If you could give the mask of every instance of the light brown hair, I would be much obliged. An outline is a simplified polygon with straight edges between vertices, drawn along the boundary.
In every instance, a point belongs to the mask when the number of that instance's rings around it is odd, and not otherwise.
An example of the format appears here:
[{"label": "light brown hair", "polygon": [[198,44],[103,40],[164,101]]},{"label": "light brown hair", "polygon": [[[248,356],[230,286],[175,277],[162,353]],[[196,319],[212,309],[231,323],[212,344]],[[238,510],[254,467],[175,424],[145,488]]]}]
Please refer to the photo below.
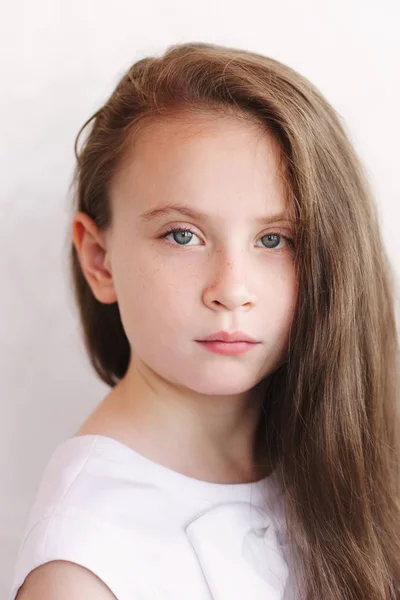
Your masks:
[{"label": "light brown hair", "polygon": [[[395,282],[380,233],[379,219],[365,173],[336,112],[314,85],[297,72],[275,60],[255,53],[204,43],[189,43],[172,46],[161,56],[140,59],[123,75],[109,99],[82,127],[76,139],[75,201],[73,210],[86,212],[102,230],[110,225],[112,217],[109,187],[138,129],[154,119],[187,111],[230,111],[257,120],[277,139],[285,161],[287,182],[297,217],[296,267],[300,284],[298,302],[290,335],[287,361],[268,377],[260,432],[265,440],[266,452],[278,475],[287,508],[287,522],[290,545],[297,557],[297,577],[307,600],[391,600],[400,598],[399,405],[400,376],[399,345],[395,316]],[[120,318],[118,304],[98,303],[82,273],[75,247],[71,242],[70,253],[72,280],[88,355],[99,377],[112,387],[126,374],[131,351]],[[91,130],[78,153],[77,147],[81,132],[92,121]]]}]

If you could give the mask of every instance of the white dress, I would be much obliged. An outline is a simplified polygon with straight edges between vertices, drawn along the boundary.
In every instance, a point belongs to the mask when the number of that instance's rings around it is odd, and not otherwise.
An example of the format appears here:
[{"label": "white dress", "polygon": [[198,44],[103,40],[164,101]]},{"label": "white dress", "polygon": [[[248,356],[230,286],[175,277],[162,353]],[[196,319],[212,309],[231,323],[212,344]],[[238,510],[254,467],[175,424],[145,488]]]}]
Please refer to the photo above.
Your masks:
[{"label": "white dress", "polygon": [[186,476],[154,462],[114,439],[101,435],[84,435],[70,438],[57,447],[44,470],[19,549],[11,584],[8,600],[15,600],[18,590],[31,570],[51,560],[67,560],[86,567],[105,583],[119,600],[287,600],[295,598],[286,554],[285,533],[283,510],[273,474],[255,483],[233,484],[210,483]]}]

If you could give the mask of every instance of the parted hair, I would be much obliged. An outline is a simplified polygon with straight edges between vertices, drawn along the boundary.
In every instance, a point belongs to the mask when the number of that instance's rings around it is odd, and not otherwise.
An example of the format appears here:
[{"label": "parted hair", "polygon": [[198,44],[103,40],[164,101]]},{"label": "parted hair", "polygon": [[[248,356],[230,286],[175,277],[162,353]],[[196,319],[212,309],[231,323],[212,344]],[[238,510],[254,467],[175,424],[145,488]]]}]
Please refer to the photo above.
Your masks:
[{"label": "parted hair", "polygon": [[[151,121],[189,111],[205,111],[236,114],[258,121],[278,142],[285,164],[285,175],[296,217],[296,267],[299,283],[298,299],[288,345],[287,361],[265,379],[265,397],[260,428],[266,453],[278,476],[286,507],[289,546],[293,553],[298,584],[306,600],[391,600],[400,598],[399,392],[400,388],[399,336],[396,326],[396,280],[383,243],[378,211],[363,168],[339,115],[314,85],[296,71],[274,59],[253,52],[206,43],[187,43],[170,46],[162,55],[139,59],[123,74],[109,98],[82,126],[75,140],[76,165],[73,180],[73,210],[88,214],[102,231],[110,225],[113,214],[109,186],[138,131]],[[77,251],[71,239],[69,247],[70,273],[86,350],[96,373],[111,388],[125,375],[130,359],[130,347],[121,322],[118,303],[102,304],[94,296],[82,272]],[[78,150],[79,137],[90,123],[90,130]]]}]

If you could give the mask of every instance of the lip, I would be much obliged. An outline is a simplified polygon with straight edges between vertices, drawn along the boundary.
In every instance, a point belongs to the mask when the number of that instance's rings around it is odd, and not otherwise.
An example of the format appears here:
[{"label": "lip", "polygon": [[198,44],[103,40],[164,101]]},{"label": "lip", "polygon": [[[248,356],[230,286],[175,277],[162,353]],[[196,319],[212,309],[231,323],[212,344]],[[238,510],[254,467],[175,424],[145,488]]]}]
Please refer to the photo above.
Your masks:
[{"label": "lip", "polygon": [[216,354],[231,355],[243,354],[255,348],[257,344],[252,342],[243,341],[235,342],[213,341],[198,341],[199,345],[203,346],[206,350],[210,351]]},{"label": "lip", "polygon": [[259,342],[250,336],[245,333],[240,331],[231,332],[220,331],[207,336],[201,340],[196,341],[219,341],[227,343],[242,342],[252,343],[255,344]]}]

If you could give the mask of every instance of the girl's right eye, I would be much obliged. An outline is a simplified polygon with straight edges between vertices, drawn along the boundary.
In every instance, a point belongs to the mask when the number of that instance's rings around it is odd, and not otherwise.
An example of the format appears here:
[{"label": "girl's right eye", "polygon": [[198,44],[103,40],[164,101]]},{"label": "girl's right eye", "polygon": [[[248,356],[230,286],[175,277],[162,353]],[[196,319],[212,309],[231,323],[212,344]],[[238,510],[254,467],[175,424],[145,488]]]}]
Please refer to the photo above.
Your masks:
[{"label": "girl's right eye", "polygon": [[175,245],[182,245],[180,246],[188,245],[188,241],[189,243],[194,235],[197,235],[189,228],[172,228],[161,236],[163,238],[167,238],[168,235],[174,234],[178,234],[180,235],[174,236]]}]

